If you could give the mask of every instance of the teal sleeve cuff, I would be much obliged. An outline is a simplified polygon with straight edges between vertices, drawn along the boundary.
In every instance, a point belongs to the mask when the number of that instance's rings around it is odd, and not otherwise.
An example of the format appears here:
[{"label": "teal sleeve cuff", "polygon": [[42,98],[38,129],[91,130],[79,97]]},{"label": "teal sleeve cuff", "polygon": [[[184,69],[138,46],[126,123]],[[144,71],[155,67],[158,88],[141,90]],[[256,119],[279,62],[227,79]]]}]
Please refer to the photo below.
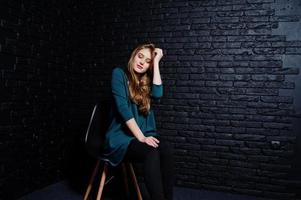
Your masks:
[{"label": "teal sleeve cuff", "polygon": [[163,86],[162,84],[160,85],[153,84],[152,86],[152,90],[151,95],[153,98],[161,98],[163,95]]}]

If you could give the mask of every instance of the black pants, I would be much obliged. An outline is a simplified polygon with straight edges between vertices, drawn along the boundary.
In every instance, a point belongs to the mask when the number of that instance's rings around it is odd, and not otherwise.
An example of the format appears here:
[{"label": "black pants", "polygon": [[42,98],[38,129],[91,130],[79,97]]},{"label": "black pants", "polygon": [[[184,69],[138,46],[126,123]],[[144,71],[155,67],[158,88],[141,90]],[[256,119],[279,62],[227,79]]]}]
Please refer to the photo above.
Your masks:
[{"label": "black pants", "polygon": [[171,200],[173,199],[174,169],[173,168],[174,164],[172,151],[173,151],[172,145],[161,140],[160,139],[159,147],[157,148],[152,147],[144,143],[139,142],[137,139],[133,139],[128,148],[125,159],[134,162],[143,162],[145,184],[150,195],[152,200],[162,200],[166,199]]}]

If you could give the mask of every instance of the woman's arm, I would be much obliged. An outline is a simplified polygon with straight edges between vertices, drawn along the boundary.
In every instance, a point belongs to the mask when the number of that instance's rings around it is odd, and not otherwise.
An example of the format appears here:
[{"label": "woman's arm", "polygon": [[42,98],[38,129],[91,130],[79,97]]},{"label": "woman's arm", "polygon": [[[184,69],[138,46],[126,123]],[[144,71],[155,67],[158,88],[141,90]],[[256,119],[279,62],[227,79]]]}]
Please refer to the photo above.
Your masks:
[{"label": "woman's arm", "polygon": [[137,124],[134,118],[130,119],[131,120],[126,121],[126,124],[133,134],[137,139],[139,141],[143,143],[145,143],[156,148],[157,147],[158,147],[159,140],[154,137],[150,136],[149,137],[145,137],[141,130]]},{"label": "woman's arm", "polygon": [[154,52],[155,55],[153,61],[153,81],[151,95],[154,98],[158,99],[162,97],[163,95],[163,88],[162,83],[159,66],[159,63],[163,55],[162,49],[156,48]]},{"label": "woman's arm", "polygon": [[162,83],[159,67],[159,62],[163,56],[163,52],[162,49],[156,48],[155,47],[154,53],[155,55],[153,61],[153,84],[157,85],[161,85]]}]

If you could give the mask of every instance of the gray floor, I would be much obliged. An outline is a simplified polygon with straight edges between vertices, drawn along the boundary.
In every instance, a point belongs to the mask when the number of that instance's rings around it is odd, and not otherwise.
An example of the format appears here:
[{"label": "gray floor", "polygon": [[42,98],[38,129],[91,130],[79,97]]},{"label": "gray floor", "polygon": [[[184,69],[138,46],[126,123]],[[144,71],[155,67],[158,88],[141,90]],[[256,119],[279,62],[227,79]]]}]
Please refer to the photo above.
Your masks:
[{"label": "gray floor", "polygon": [[[228,193],[211,191],[190,189],[188,188],[175,187],[174,192],[174,196],[175,196],[174,200],[272,200],[268,199],[243,195],[232,194]],[[63,181],[49,186],[38,191],[36,191],[21,198],[18,200],[82,200],[82,195],[75,191],[70,187],[69,187],[67,183]],[[110,199],[105,199],[108,200]]]}]

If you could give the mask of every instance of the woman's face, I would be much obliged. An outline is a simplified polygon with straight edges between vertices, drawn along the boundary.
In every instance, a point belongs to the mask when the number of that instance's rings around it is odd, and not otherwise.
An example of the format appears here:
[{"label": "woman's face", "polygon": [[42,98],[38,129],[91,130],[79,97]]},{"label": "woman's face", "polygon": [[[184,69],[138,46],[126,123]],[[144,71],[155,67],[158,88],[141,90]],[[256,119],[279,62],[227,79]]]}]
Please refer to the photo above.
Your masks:
[{"label": "woman's face", "polygon": [[135,72],[141,74],[146,72],[149,68],[152,60],[151,59],[151,53],[150,49],[145,48],[138,51],[133,60],[133,66],[132,66]]}]

